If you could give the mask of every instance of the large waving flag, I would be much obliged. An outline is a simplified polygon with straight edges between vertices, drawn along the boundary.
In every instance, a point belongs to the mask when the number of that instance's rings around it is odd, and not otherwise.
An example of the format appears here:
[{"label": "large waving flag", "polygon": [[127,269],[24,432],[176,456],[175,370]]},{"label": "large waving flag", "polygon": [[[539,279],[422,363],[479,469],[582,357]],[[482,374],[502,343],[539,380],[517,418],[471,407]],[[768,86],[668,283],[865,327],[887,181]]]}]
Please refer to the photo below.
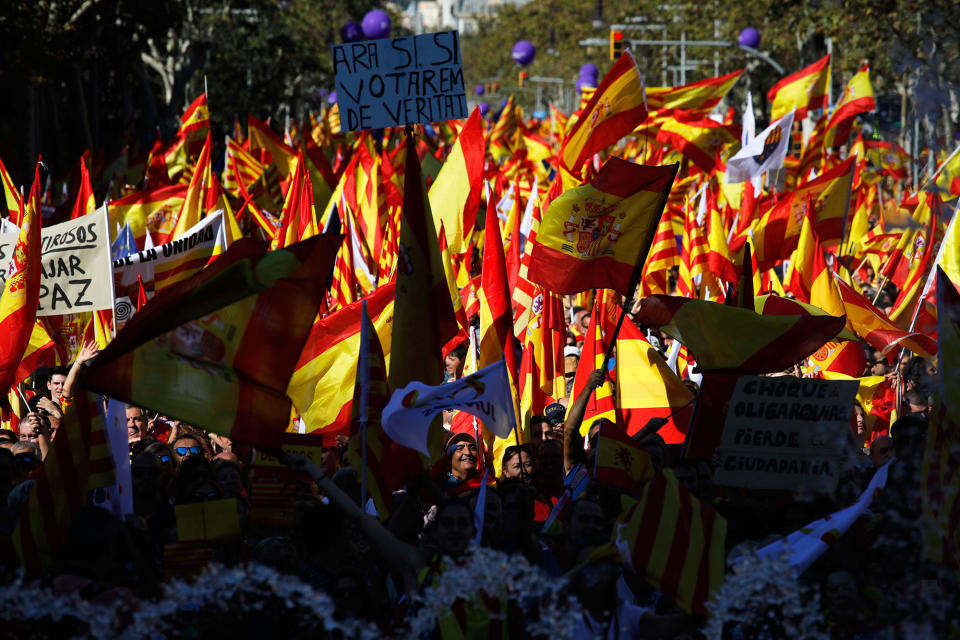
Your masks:
[{"label": "large waving flag", "polygon": [[577,293],[594,288],[609,288],[629,296],[637,280],[649,250],[679,165],[654,167],[634,164],[615,157],[609,159],[590,183],[565,192],[551,202],[545,213],[535,240],[528,276],[529,280],[559,294]]},{"label": "large waving flag", "polygon": [[499,438],[507,438],[513,430],[516,419],[514,413],[514,399],[505,363],[501,360],[470,375],[449,383],[433,386],[414,381],[403,387],[395,390],[382,416],[383,428],[393,440],[400,444],[423,453],[428,454],[428,432],[432,419],[446,410],[460,410],[475,416]]},{"label": "large waving flag", "polygon": [[727,160],[726,179],[727,183],[740,183],[748,181],[764,172],[780,168],[790,147],[791,133],[795,114],[791,111],[768,127],[754,138],[732,157]]},{"label": "large waving flag", "polygon": [[586,159],[621,139],[646,119],[647,113],[643,79],[635,60],[629,51],[625,51],[608,72],[564,140],[560,153],[562,162],[566,168],[575,173],[579,172]]},{"label": "large waving flag", "polygon": [[620,426],[606,423],[600,426],[597,436],[594,478],[599,482],[625,489],[634,495],[640,494],[645,483],[653,479],[656,471],[649,454],[627,435]]},{"label": "large waving flag", "polygon": [[307,432],[317,432],[328,446],[335,442],[335,436],[348,434],[353,398],[353,383],[357,369],[357,354],[360,348],[361,306],[366,300],[368,311],[385,354],[385,363],[389,365],[393,319],[395,284],[391,282],[380,287],[366,297],[317,320],[310,331],[286,390],[294,405],[305,423]]},{"label": "large waving flag", "polygon": [[483,177],[483,164],[485,152],[485,144],[483,134],[483,118],[476,108],[460,131],[457,141],[447,157],[442,168],[428,193],[435,227],[444,229],[448,249],[455,254],[466,253],[480,202]]},{"label": "large waving flag", "polygon": [[65,540],[73,518],[87,503],[89,490],[113,485],[114,481],[112,456],[107,443],[105,419],[101,402],[92,394],[78,393],[65,412],[62,424],[47,456],[37,473],[36,480],[18,520],[11,540],[28,575],[37,576],[52,568],[56,553]]},{"label": "large waving flag", "polygon": [[614,525],[611,545],[618,550],[624,562],[689,614],[703,616],[708,614],[705,604],[713,592],[720,590],[724,579],[726,522],[709,503],[698,500],[679,482],[671,470],[659,472],[646,484],[638,501],[624,496],[625,507]]},{"label": "large waving flag", "polygon": [[171,235],[178,215],[187,194],[187,185],[177,184],[132,193],[108,204],[111,227],[129,225],[138,245],[142,249],[148,231],[153,236],[167,237]]},{"label": "large waving flag", "polygon": [[761,315],[749,310],[712,302],[669,296],[655,295],[644,298],[640,311],[633,317],[636,322],[661,329],[666,333],[679,341],[692,352],[701,370],[718,372],[767,373],[783,371],[804,359],[840,333],[845,324],[845,318],[826,315]]},{"label": "large waving flag", "polygon": [[246,238],[236,243],[214,263],[194,276],[157,294],[143,309],[139,311],[86,371],[83,387],[161,413],[253,445],[269,447],[277,445],[289,422],[291,403],[284,393],[329,283],[335,255],[343,236],[324,234],[270,253],[259,243]]},{"label": "large waving flag", "polygon": [[809,111],[826,108],[828,96],[828,86],[830,79],[830,54],[811,65],[782,79],[771,88],[768,93],[768,98],[772,104],[771,109],[771,119],[779,119],[792,110],[796,111],[795,118],[800,119],[805,117]]},{"label": "large waving flag", "polygon": [[27,349],[36,320],[41,288],[41,263],[40,166],[38,162],[16,245],[8,265],[2,265],[6,273],[6,280],[0,300],[0,388],[6,390],[13,384],[17,368]]},{"label": "large waving flag", "polygon": [[[298,157],[298,161],[290,182],[280,217],[280,227],[273,243],[275,248],[286,246],[315,235],[318,233],[317,221],[311,177],[302,153]],[[347,244],[350,239],[348,234]]]}]

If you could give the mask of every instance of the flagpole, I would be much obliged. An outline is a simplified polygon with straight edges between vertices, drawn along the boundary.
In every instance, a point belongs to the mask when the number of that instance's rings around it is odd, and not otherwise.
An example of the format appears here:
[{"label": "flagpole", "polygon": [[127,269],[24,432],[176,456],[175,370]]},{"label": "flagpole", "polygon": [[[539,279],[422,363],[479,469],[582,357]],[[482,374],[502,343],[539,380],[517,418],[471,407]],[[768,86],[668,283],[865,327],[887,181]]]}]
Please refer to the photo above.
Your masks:
[{"label": "flagpole", "polygon": [[367,433],[369,394],[369,375],[370,371],[369,352],[371,336],[367,335],[367,318],[368,320],[367,300],[363,298],[362,303],[361,338],[361,345],[358,366],[363,378],[360,385],[360,397],[359,418],[361,433],[361,481],[360,508],[365,511],[367,488]]},{"label": "flagpole", "polygon": [[[840,243],[838,250],[838,260],[843,257],[844,253],[845,243],[853,188],[853,180],[856,173],[856,166],[857,160],[855,159],[852,167],[849,187],[847,192],[845,210],[842,227]],[[856,159],[856,154],[854,156]]]},{"label": "flagpole", "polygon": [[700,407],[708,376],[705,374],[702,378],[700,387],[695,399],[692,413],[685,435],[684,440],[682,444],[680,456],[681,459],[685,458],[691,441]]},{"label": "flagpole", "polygon": [[[111,324],[111,337],[116,338],[116,303],[115,276],[113,268],[112,255],[108,257],[108,261],[110,268],[111,315],[113,320]],[[110,236],[109,214],[108,210],[109,202],[109,194],[106,195],[103,205],[108,246],[112,247],[112,242]]]}]

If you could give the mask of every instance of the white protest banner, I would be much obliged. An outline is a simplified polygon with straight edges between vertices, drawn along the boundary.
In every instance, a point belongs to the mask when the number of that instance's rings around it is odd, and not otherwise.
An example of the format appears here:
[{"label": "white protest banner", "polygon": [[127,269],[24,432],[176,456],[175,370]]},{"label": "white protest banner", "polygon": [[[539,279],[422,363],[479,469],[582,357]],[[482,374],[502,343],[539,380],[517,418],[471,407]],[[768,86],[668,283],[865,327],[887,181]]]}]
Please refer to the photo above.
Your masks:
[{"label": "white protest banner", "polygon": [[715,473],[715,483],[727,486],[789,490],[806,489],[828,492],[835,490],[838,472],[858,386],[857,381],[831,381],[790,377],[743,376],[739,378],[730,402],[720,446],[720,464]]},{"label": "white protest banner", "polygon": [[118,330],[135,313],[139,290],[138,274],[142,279],[147,297],[192,275],[204,267],[212,257],[226,249],[226,239],[222,211],[218,210],[208,215],[178,238],[159,246],[148,248],[113,262],[113,273],[116,296],[115,314]]},{"label": "white protest banner", "polygon": [[332,45],[341,131],[353,131],[464,118],[468,116],[460,52],[459,34],[455,30],[428,34]]},{"label": "white protest banner", "polygon": [[504,439],[514,429],[515,421],[513,401],[505,363],[501,360],[459,380],[437,386],[429,386],[419,382],[412,382],[405,387],[394,392],[382,415],[381,421],[384,429],[391,439],[406,447],[427,453],[427,434],[432,418],[445,410],[457,409],[472,414],[482,421],[493,433]]},{"label": "white protest banner", "polygon": [[[105,206],[83,217],[41,229],[42,250],[40,298],[37,316],[47,316],[85,312],[112,308],[112,273],[110,265],[110,242]],[[18,238],[17,232],[0,234],[0,288],[4,283],[11,255]]]}]

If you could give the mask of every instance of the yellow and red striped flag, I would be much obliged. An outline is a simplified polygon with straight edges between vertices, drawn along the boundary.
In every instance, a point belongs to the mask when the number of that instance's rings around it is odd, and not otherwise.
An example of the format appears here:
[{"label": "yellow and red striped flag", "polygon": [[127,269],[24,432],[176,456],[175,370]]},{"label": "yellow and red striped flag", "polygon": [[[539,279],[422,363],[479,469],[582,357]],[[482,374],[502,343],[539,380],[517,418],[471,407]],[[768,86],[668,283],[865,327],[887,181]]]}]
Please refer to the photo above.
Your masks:
[{"label": "yellow and red striped flag", "polygon": [[656,470],[649,454],[618,425],[602,423],[597,433],[595,470],[594,477],[597,482],[626,489],[632,496],[642,494],[644,484],[653,479]]},{"label": "yellow and red striped flag", "polygon": [[563,193],[552,201],[544,215],[535,241],[528,276],[529,280],[559,294],[579,293],[591,289],[609,288],[629,296],[638,279],[660,221],[664,206],[679,165],[654,167],[634,164],[615,157],[609,159],[590,183]]},{"label": "yellow and red striped flag", "polygon": [[572,172],[578,173],[586,159],[621,139],[646,119],[647,113],[643,77],[630,51],[625,51],[607,73],[564,140],[560,153],[563,165]]},{"label": "yellow and red striped flag", "polygon": [[52,568],[56,553],[66,538],[67,533],[75,515],[86,505],[88,490],[109,486],[114,482],[112,457],[107,442],[102,405],[96,396],[86,393],[78,393],[66,409],[61,427],[41,468],[13,533],[13,544],[28,575],[37,576]]},{"label": "yellow and red striped flag", "polygon": [[9,173],[0,159],[0,180],[4,193],[7,210],[10,221],[19,226],[21,213],[23,210],[23,205],[21,196]]},{"label": "yellow and red striped flag", "polygon": [[6,279],[0,302],[0,388],[5,390],[13,385],[17,368],[27,349],[35,326],[41,287],[41,261],[40,166],[38,162],[17,241],[9,265],[5,265]]},{"label": "yellow and red striped flag", "polygon": [[861,294],[841,280],[837,279],[837,285],[842,297],[849,325],[859,336],[885,356],[894,349],[905,348],[925,358],[934,357],[937,347],[934,338],[922,333],[905,331],[896,325],[880,310]]},{"label": "yellow and red striped flag", "polygon": [[804,220],[798,245],[791,263],[791,273],[788,287],[799,300],[810,303],[834,316],[845,316],[845,311],[843,302],[826,261],[818,235],[814,229],[813,216],[812,212],[808,211]]},{"label": "yellow and red striped flag", "polygon": [[715,170],[717,158],[724,146],[738,142],[740,138],[739,126],[719,123],[709,118],[697,119],[673,118],[664,123],[657,134],[657,140],[669,145],[681,153],[708,175]]},{"label": "yellow and red striped flag", "polygon": [[295,150],[284,143],[282,139],[271,130],[269,126],[256,118],[252,114],[248,116],[248,144],[250,152],[259,151],[266,152],[267,157],[276,167],[282,180],[287,180],[293,174],[297,160],[297,154]]},{"label": "yellow and red striped flag", "polygon": [[798,121],[804,118],[809,111],[826,108],[828,96],[828,86],[830,79],[830,54],[811,65],[784,78],[775,84],[769,91],[767,96],[771,103],[771,119],[776,120],[784,116],[792,110],[796,109],[795,117]]},{"label": "yellow and red striped flag", "polygon": [[[317,219],[313,198],[313,189],[311,179],[301,152],[289,184],[287,193],[280,216],[280,228],[273,242],[273,248],[280,248],[301,241],[318,233]],[[350,239],[348,234],[344,244],[349,250]]]},{"label": "yellow and red striped flag", "polygon": [[26,348],[16,370],[13,385],[19,384],[28,377],[40,366],[55,366],[57,359],[57,353],[56,346],[41,322],[37,321],[34,325]]},{"label": "yellow and red striped flag", "polygon": [[186,232],[197,224],[206,214],[209,206],[215,206],[216,202],[211,200],[214,195],[210,154],[211,154],[211,138],[208,132],[178,214],[174,223],[168,233],[159,233],[154,236],[154,240],[159,244],[164,244],[176,238],[184,236]]},{"label": "yellow and red striped flag", "polygon": [[645,486],[638,500],[624,496],[621,514],[614,526],[610,545],[618,551],[623,561],[687,613],[698,616],[708,615],[705,604],[712,594],[720,589],[724,580],[725,562],[726,522],[709,503],[698,500],[678,480],[670,469],[657,473]]},{"label": "yellow and red striped flag", "polygon": [[173,229],[178,213],[182,207],[187,191],[187,185],[177,184],[132,193],[130,195],[109,203],[110,222],[112,227],[129,225],[137,243],[138,248],[142,249],[148,229],[154,238],[158,236],[169,237]]}]

